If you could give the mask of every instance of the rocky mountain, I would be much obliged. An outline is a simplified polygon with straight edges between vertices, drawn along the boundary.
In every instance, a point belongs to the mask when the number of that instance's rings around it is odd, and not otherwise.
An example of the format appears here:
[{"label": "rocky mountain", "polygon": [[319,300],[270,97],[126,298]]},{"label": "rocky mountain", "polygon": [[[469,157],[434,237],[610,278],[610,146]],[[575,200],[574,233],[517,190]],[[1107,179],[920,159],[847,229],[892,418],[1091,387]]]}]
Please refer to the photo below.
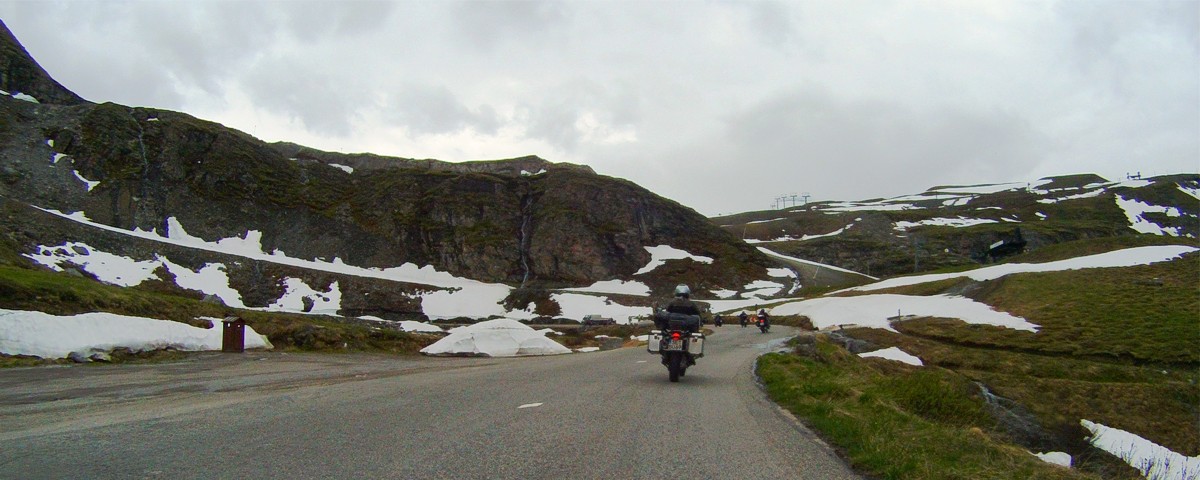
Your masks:
[{"label": "rocky mountain", "polygon": [[1074,240],[1147,234],[1179,238],[1192,244],[1200,233],[1200,174],[1191,173],[1147,178],[1136,178],[1113,181],[1091,174],[1044,178],[1033,182],[964,186],[937,186],[919,194],[854,202],[818,202],[777,210],[744,213],[712,219],[715,223],[753,244],[784,254],[880,277],[995,262],[1013,254]]},{"label": "rocky mountain", "polygon": [[[597,174],[586,166],[550,162],[537,157],[457,163],[321,151],[289,143],[266,143],[242,132],[178,112],[85,101],[49,77],[5,27],[0,29],[4,96],[0,96],[0,195],[6,215],[0,225],[11,248],[21,255],[71,242],[85,242],[108,253],[145,261],[168,251],[198,270],[221,255],[129,237],[128,232],[152,232],[167,238],[172,225],[193,237],[213,242],[254,237],[262,252],[377,269],[413,264],[468,279],[536,289],[585,286],[601,280],[629,279],[652,259],[647,247],[666,245],[716,261],[671,260],[676,266],[637,277],[656,294],[665,294],[677,281],[693,281],[700,291],[764,279],[771,260],[692,210],[627,181]],[[242,258],[220,262],[249,305],[265,305],[279,295],[285,276],[299,277],[321,289],[338,281],[331,274],[297,271]],[[419,312],[419,307],[397,300],[383,311]],[[369,305],[360,295],[375,286],[359,294],[342,291],[343,303]],[[362,283],[342,279],[340,285]]]}]

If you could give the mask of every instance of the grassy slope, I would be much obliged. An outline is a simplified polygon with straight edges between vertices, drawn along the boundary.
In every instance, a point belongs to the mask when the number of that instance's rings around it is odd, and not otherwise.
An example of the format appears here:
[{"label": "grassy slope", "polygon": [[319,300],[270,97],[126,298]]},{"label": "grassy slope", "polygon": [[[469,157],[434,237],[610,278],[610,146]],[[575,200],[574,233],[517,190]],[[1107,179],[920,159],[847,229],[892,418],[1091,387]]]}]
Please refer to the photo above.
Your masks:
[{"label": "grassy slope", "polygon": [[230,314],[242,316],[255,331],[267,336],[276,348],[324,351],[383,351],[399,353],[413,353],[436,340],[435,337],[340,322],[330,317],[240,310],[205,302],[170,291],[160,282],[132,288],[124,288],[102,284],[90,279],[65,274],[0,264],[0,308],[19,310],[35,310],[61,315],[98,311],[170,320],[207,327],[209,322],[195,319],[202,316],[222,318]]},{"label": "grassy slope", "polygon": [[832,442],[849,460],[854,467],[871,475],[892,479],[1058,479],[1097,478],[1083,473],[1054,467],[1039,460],[1022,449],[1009,445],[987,433],[992,425],[980,402],[973,396],[970,383],[947,370],[910,368],[883,361],[863,360],[830,343],[819,340],[808,355],[769,354],[760,360],[759,371],[773,399],[798,415]]},{"label": "grassy slope", "polygon": [[[928,295],[954,290],[1043,326],[1034,334],[943,319],[923,319],[896,324],[900,334],[867,328],[848,332],[883,347],[897,346],[924,359],[929,375],[981,382],[1002,397],[1013,399],[1033,413],[1045,432],[1042,443],[1075,453],[1079,468],[1107,477],[1128,475],[1130,471],[1080,444],[1079,419],[1084,418],[1136,433],[1186,455],[1200,454],[1200,430],[1195,421],[1200,410],[1199,354],[1200,320],[1200,254],[1190,254],[1179,260],[1140,267],[1013,275],[993,282],[948,281],[893,289],[889,293]],[[963,478],[979,476],[973,473],[942,474],[903,466],[913,461],[859,450],[881,433],[870,429],[895,421],[896,414],[838,399],[802,392],[824,376],[854,387],[838,387],[866,391],[892,382],[913,383],[907,367],[849,357],[831,361],[827,355],[810,358],[765,358],[761,364],[772,395],[825,433],[865,470],[889,478]],[[1076,242],[1043,249],[1010,261],[1042,262],[1148,244],[1181,242],[1157,237],[1125,237]],[[960,456],[957,444],[917,449],[918,464],[942,464]],[[1009,459],[970,457],[999,472],[982,475],[991,478],[1051,478],[1040,472],[1031,477],[1009,469],[1016,466]],[[990,438],[1006,439],[1004,427],[972,423]],[[903,429],[937,429],[937,423],[911,418],[903,422]],[[841,422],[858,423],[859,435],[843,436]],[[884,404],[897,406],[902,399],[885,392]],[[939,435],[953,435],[958,425],[951,421]],[[883,460],[859,460],[856,456],[880,456]],[[928,391],[929,396],[962,394]],[[979,404],[978,394],[963,394]]]}]

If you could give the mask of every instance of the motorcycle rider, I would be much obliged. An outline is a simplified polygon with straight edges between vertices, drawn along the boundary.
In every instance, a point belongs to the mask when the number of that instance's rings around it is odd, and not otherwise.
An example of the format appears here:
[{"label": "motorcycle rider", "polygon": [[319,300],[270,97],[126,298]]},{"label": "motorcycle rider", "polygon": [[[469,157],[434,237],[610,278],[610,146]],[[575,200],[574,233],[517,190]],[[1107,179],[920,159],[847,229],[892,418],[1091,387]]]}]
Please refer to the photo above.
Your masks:
[{"label": "motorcycle rider", "polygon": [[[690,288],[684,284],[680,284],[675,289],[674,294],[674,298],[667,306],[664,311],[661,311],[655,314],[654,319],[656,325],[659,329],[666,330],[670,322],[669,314],[679,314],[693,316],[699,318],[701,311],[698,305],[690,300]],[[685,329],[688,331],[695,332],[700,332],[700,324],[699,322]],[[694,359],[688,356],[688,365],[695,365]],[[664,355],[662,360],[664,365],[667,363],[667,357]]]},{"label": "motorcycle rider", "polygon": [[667,312],[699,316],[701,313],[699,306],[690,300],[690,288],[684,284],[680,284],[675,289],[674,295],[675,297],[666,307]]},{"label": "motorcycle rider", "polygon": [[744,310],[740,312],[739,317],[740,324],[742,328],[746,328],[748,321],[748,314]]},{"label": "motorcycle rider", "polygon": [[765,326],[769,327],[769,316],[765,310],[761,308],[757,314],[757,322],[760,327]]}]

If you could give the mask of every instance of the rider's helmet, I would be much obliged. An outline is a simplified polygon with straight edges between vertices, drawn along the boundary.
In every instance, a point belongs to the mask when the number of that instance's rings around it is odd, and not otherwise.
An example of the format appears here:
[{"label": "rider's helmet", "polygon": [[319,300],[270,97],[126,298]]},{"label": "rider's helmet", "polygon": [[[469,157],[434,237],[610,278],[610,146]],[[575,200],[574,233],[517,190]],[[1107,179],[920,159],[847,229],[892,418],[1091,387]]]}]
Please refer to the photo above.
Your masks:
[{"label": "rider's helmet", "polygon": [[688,298],[690,297],[690,288],[684,284],[680,284],[675,288],[674,295],[675,297]]}]

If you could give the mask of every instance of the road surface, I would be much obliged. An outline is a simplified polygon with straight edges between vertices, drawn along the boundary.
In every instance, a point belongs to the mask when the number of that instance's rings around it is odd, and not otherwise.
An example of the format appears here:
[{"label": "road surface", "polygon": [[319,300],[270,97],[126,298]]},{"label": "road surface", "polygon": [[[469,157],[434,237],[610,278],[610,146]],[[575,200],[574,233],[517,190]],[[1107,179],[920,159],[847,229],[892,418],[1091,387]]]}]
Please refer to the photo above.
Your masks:
[{"label": "road surface", "polygon": [[823,443],[767,400],[752,376],[754,358],[794,332],[782,326],[767,334],[734,325],[722,327],[706,342],[707,355],[677,383],[670,383],[659,359],[638,348],[548,357],[503,359],[399,357],[361,354],[203,353],[174,364],[42,367],[0,370],[0,478],[393,478],[620,479],[633,478],[828,479],[857,478]]}]

